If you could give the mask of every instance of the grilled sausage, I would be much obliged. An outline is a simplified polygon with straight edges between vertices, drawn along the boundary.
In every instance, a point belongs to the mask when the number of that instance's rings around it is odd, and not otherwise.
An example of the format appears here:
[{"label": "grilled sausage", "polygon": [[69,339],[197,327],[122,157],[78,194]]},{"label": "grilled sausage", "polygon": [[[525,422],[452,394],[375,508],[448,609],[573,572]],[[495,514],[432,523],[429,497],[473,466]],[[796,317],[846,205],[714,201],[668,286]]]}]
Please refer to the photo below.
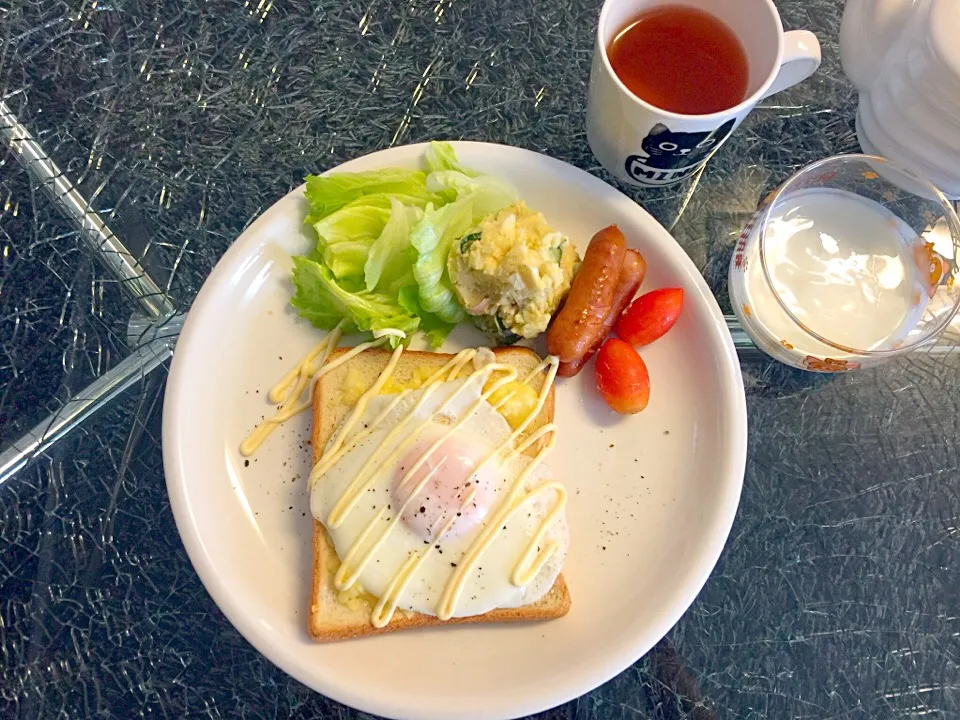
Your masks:
[{"label": "grilled sausage", "polygon": [[612,306],[604,319],[601,334],[584,356],[573,361],[567,362],[560,361],[557,374],[562,377],[571,377],[577,374],[591,357],[598,351],[603,341],[610,332],[619,317],[629,304],[642,282],[646,268],[645,262],[640,252],[630,249],[626,250],[614,293]]},{"label": "grilled sausage", "polygon": [[566,364],[582,359],[601,336],[605,319],[611,308],[626,249],[624,236],[616,226],[612,225],[595,234],[587,248],[580,268],[575,276],[563,307],[556,317],[547,334],[547,350]]}]

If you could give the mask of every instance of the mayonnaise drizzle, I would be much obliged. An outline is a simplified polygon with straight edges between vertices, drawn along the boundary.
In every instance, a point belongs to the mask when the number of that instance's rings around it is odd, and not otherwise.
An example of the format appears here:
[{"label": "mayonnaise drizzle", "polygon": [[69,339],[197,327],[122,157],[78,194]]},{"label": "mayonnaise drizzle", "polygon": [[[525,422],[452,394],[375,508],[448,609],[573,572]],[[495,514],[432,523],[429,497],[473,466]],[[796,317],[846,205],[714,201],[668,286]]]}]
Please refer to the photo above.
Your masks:
[{"label": "mayonnaise drizzle", "polygon": [[373,541],[362,554],[355,567],[351,568],[349,566],[370,534],[374,527],[377,527],[385,512],[384,508],[369,522],[344,558],[334,578],[334,584],[337,590],[349,589],[357,580],[363,569],[388,536],[390,532],[398,523],[409,505],[414,501],[414,497],[426,484],[439,469],[438,465],[427,473],[408,498],[400,507],[381,534],[374,537]]},{"label": "mayonnaise drizzle", "polygon": [[[550,438],[545,447],[541,449],[514,482],[506,496],[464,554],[448,581],[437,607],[437,617],[442,620],[450,619],[466,584],[469,574],[477,564],[481,556],[492,544],[506,522],[529,500],[545,490],[558,489],[558,495],[553,508],[543,520],[514,569],[510,580],[517,586],[525,585],[531,580],[556,549],[556,543],[551,543],[541,551],[535,541],[543,535],[551,522],[564,509],[566,502],[566,492],[561,484],[553,482],[545,482],[523,495],[521,493],[527,479],[555,445],[555,426],[551,423],[542,428],[513,452],[517,455],[549,432]],[[540,555],[534,561],[531,548]],[[516,578],[523,576],[523,582],[516,582]]]},{"label": "mayonnaise drizzle", "polygon": [[[530,583],[557,548],[555,541],[543,542],[550,525],[564,510],[567,495],[561,483],[546,481],[525,493],[521,493],[527,479],[554,445],[555,427],[552,423],[541,427],[517,447],[513,444],[542,410],[555,379],[558,364],[557,357],[548,357],[522,379],[527,384],[543,371],[548,370],[536,404],[523,422],[472,471],[471,477],[508,449],[504,462],[525,451],[549,434],[550,438],[515,481],[465,553],[447,583],[436,612],[441,621],[451,618],[471,572],[506,523],[524,504],[541,493],[554,492],[554,502],[513,569],[510,580],[516,587]],[[402,477],[397,487],[406,487],[431,454],[468,421],[491,396],[517,378],[515,367],[491,361],[476,369],[428,418],[414,427],[384,459],[376,463],[381,451],[403,432],[436,389],[445,381],[457,379],[464,367],[477,356],[477,349],[466,349],[456,355],[424,382],[420,399],[393,428],[360,469],[327,518],[327,527],[338,528],[370,485],[411,445],[419,432],[444,414],[463,389],[478,381],[483,388],[494,371],[504,375],[493,382]],[[269,390],[268,401],[280,405],[275,414],[258,425],[240,445],[242,455],[251,456],[280,424],[311,407],[313,389],[317,380],[367,349],[384,345],[392,337],[405,337],[402,332],[388,329],[374,332],[374,340],[360,344],[331,362],[327,361],[341,339],[341,326],[335,328]],[[378,395],[392,375],[404,349],[399,345],[371,388],[362,395],[310,473],[310,487],[364,438],[369,437],[412,391],[403,389],[363,430],[350,434],[371,400]],[[421,479],[391,520],[383,527],[384,508],[368,523],[344,557],[333,581],[336,588],[343,591],[356,583],[363,570],[437,469],[433,469]],[[411,555],[394,576],[372,612],[371,621],[376,628],[388,625],[408,585],[435,547],[435,542],[448,531],[456,519],[452,516],[437,532],[435,522],[427,549]],[[492,405],[497,410],[516,393],[509,393]],[[461,507],[469,504],[476,493],[474,489],[463,499]]]},{"label": "mayonnaise drizzle", "polygon": [[[558,548],[555,541],[543,542],[551,523],[563,512],[567,495],[562,485],[553,481],[543,482],[527,492],[522,492],[527,480],[555,444],[555,426],[551,423],[537,430],[518,446],[513,444],[542,410],[556,376],[558,360],[551,355],[522,379],[526,384],[546,369],[547,374],[535,406],[522,423],[471,472],[471,477],[507,449],[506,460],[525,451],[548,435],[549,439],[511,486],[509,491],[470,545],[449,579],[437,608],[438,619],[447,620],[452,616],[471,572],[483,554],[492,544],[505,523],[526,503],[540,494],[553,491],[555,497],[550,510],[541,522],[512,571],[510,581],[519,587],[528,584]],[[431,455],[451,436],[466,423],[493,394],[516,379],[518,373],[512,365],[490,362],[475,370],[431,415],[408,431],[417,413],[445,378],[456,379],[463,367],[475,357],[476,349],[460,352],[426,381],[419,400],[393,427],[366,460],[329,513],[325,525],[331,529],[339,528],[366,491],[381,474],[388,471],[415,440],[419,432],[445,413],[453,401],[466,387],[478,381],[483,388],[492,373],[501,371],[504,375],[493,382],[403,475],[398,484],[399,489],[405,487]],[[347,438],[373,397],[377,396],[392,374],[403,351],[400,345],[371,388],[363,394],[311,472],[310,488],[352,448],[374,431],[410,391],[402,391],[363,430]],[[350,588],[399,522],[405,510],[436,471],[435,467],[423,477],[388,523],[382,523],[387,508],[382,508],[366,525],[344,556],[334,578],[334,585],[339,591]],[[434,542],[445,534],[453,524],[455,518],[450,518],[423,550],[410,556],[393,577],[372,612],[371,623],[379,628],[389,623],[407,586],[434,548]],[[399,438],[397,446],[382,459],[383,448],[388,448]],[[500,407],[510,399],[511,393],[498,401],[494,407]],[[469,504],[472,492],[462,503]]]},{"label": "mayonnaise drizzle", "polygon": [[455,518],[450,518],[441,531],[432,536],[430,542],[425,551],[410,556],[388,585],[387,591],[381,596],[371,616],[371,623],[376,627],[382,627],[390,622],[404,591],[415,576],[416,572],[433,552],[436,547],[435,543],[453,525]]},{"label": "mayonnaise drizzle", "polygon": [[[317,480],[345,454],[363,439],[373,433],[382,420],[412,391],[404,390],[370,423],[368,428],[356,434],[348,440],[338,437],[324,453],[311,472],[308,484],[311,489]],[[430,377],[424,385],[429,389],[421,402],[417,404],[415,409],[421,407],[436,386],[436,382],[448,372],[453,373],[461,356],[467,356],[467,363],[476,351],[472,349],[468,349],[461,352]],[[358,402],[351,414],[344,423],[353,425],[365,410],[371,398],[364,395]]]},{"label": "mayonnaise drizzle", "polygon": [[[385,471],[415,442],[417,434],[434,423],[434,418],[440,415],[444,415],[447,408],[461,392],[473,382],[478,374],[488,375],[494,368],[506,369],[510,381],[516,374],[515,368],[508,365],[488,365],[470,376],[465,383],[458,388],[429,416],[403,437],[397,446],[382,460],[378,459],[384,447],[389,447],[393,440],[402,434],[407,425],[413,420],[417,412],[439,383],[428,387],[429,392],[424,393],[419,402],[388,433],[379,447],[371,453],[329,514],[326,524],[328,528],[337,529],[362,496],[374,482],[381,472]],[[468,409],[462,419],[451,427],[405,474],[399,485],[403,486],[437,448],[471,416],[502,383],[496,383],[491,390],[481,395]]]},{"label": "mayonnaise drizzle", "polygon": [[336,347],[341,336],[340,326],[337,326],[271,389],[268,396],[271,402],[279,402],[280,406],[274,414],[259,424],[240,445],[240,451],[243,456],[251,456],[272,433],[281,424],[312,406],[312,391],[318,379],[345,363],[368,348],[377,347],[387,343],[389,338],[385,336],[358,345],[332,362],[327,362],[331,353]]}]

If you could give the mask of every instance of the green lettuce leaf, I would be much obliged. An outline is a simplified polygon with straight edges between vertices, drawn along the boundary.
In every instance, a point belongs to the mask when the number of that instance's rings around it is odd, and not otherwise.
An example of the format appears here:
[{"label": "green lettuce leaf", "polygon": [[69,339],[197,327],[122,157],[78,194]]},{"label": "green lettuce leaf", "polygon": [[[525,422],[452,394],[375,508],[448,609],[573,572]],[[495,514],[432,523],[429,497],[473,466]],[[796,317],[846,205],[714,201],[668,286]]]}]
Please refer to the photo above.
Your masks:
[{"label": "green lettuce leaf", "polygon": [[435,349],[441,346],[455,324],[443,320],[439,317],[425,310],[419,302],[419,287],[414,283],[400,287],[398,294],[398,300],[400,304],[407,312],[420,318],[420,329],[427,337],[431,347]]},{"label": "green lettuce leaf", "polygon": [[318,236],[318,248],[322,250],[329,245],[345,242],[367,241],[369,245],[379,236],[390,217],[389,205],[385,208],[358,206],[344,208],[313,224]]},{"label": "green lettuce leaf", "polygon": [[419,288],[419,302],[425,310],[438,316],[444,321],[455,324],[464,318],[465,313],[457,301],[446,268],[446,260],[454,239],[468,230],[472,223],[472,200],[467,198],[444,206],[437,211],[428,205],[423,218],[411,229],[410,240],[417,253],[417,258],[413,266],[413,273]]},{"label": "green lettuce leaf", "polygon": [[393,199],[390,216],[381,233],[369,248],[369,252],[363,269],[366,289],[370,292],[376,288],[385,289],[390,287],[400,279],[404,285],[412,278],[412,270],[410,234],[411,227],[422,217],[423,213],[419,208],[405,205],[398,199]]},{"label": "green lettuce leaf", "polygon": [[500,208],[520,199],[515,189],[497,178],[489,175],[470,175],[454,170],[443,170],[434,172],[427,176],[427,187],[438,194],[454,193],[458,199],[469,194],[481,193],[488,198],[496,198]]},{"label": "green lettuce leaf", "polygon": [[358,240],[356,241],[342,241],[325,246],[322,252],[323,263],[331,270],[336,278],[340,281],[355,277],[362,278],[364,273],[364,267],[370,252],[372,244],[369,240]]},{"label": "green lettuce leaf", "polygon": [[450,143],[441,141],[434,141],[429,144],[425,154],[426,162],[431,173],[442,171],[456,171],[471,176],[475,176],[479,174],[462,166],[457,157],[455,151]]},{"label": "green lettuce leaf", "polygon": [[336,173],[324,176],[307,176],[305,194],[310,206],[310,211],[306,219],[307,224],[313,224],[361,197],[376,194],[387,196],[406,196],[405,204],[415,204],[422,207],[429,203],[437,203],[441,200],[425,188],[426,173],[395,168],[389,168],[381,170],[355,173]]},{"label": "green lettuce leaf", "polygon": [[[329,330],[343,322],[343,332],[365,331],[394,328],[411,335],[419,328],[420,319],[406,311],[395,297],[380,293],[350,292],[338,285],[332,271],[322,264],[301,256],[293,257],[293,279],[296,291],[291,301],[301,315],[318,328]],[[395,346],[397,342],[391,338],[391,344]]]},{"label": "green lettuce leaf", "polygon": [[310,208],[306,221],[317,231],[317,245],[307,256],[294,258],[293,278],[296,290],[292,302],[301,315],[318,327],[330,330],[343,321],[345,332],[397,329],[409,334],[421,329],[434,347],[439,346],[456,323],[466,316],[456,299],[445,265],[452,243],[477,226],[484,217],[517,200],[516,191],[498,179],[461,166],[450,143],[433,142],[425,152],[429,173],[392,168],[376,171],[307,177],[306,195]]}]

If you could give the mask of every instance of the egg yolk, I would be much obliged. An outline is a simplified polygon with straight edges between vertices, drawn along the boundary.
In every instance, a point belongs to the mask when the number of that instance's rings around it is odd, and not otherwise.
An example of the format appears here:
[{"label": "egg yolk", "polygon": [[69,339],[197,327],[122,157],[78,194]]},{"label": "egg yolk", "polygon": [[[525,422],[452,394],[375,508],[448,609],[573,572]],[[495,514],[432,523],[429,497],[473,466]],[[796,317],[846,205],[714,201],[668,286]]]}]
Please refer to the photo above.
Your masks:
[{"label": "egg yolk", "polygon": [[[477,473],[477,469],[489,455],[490,449],[457,434],[451,435],[433,452],[427,455],[430,448],[443,434],[444,429],[438,425],[438,430],[428,433],[413,444],[394,469],[392,483],[392,499],[398,508],[405,506],[401,517],[411,531],[425,542],[438,541],[446,537],[460,536],[478,525],[489,512],[496,486],[495,478],[496,462],[489,463]],[[408,478],[411,469],[425,456],[424,460]],[[423,486],[411,499],[411,495],[422,482]],[[446,533],[440,534],[449,523]]]}]

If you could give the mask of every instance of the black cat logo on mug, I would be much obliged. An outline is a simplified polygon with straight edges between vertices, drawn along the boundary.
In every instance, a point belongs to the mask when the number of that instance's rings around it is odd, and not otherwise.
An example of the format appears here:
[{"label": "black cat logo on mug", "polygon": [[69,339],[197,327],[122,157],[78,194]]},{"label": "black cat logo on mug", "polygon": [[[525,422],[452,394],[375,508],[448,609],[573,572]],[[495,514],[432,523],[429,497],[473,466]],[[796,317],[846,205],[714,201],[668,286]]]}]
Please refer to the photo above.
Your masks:
[{"label": "black cat logo on mug", "polygon": [[671,184],[694,172],[716,149],[731,132],[735,124],[735,120],[731,119],[713,131],[703,132],[674,132],[661,122],[654,125],[641,143],[641,149],[646,155],[631,155],[626,158],[625,169],[631,179],[653,185]]}]

